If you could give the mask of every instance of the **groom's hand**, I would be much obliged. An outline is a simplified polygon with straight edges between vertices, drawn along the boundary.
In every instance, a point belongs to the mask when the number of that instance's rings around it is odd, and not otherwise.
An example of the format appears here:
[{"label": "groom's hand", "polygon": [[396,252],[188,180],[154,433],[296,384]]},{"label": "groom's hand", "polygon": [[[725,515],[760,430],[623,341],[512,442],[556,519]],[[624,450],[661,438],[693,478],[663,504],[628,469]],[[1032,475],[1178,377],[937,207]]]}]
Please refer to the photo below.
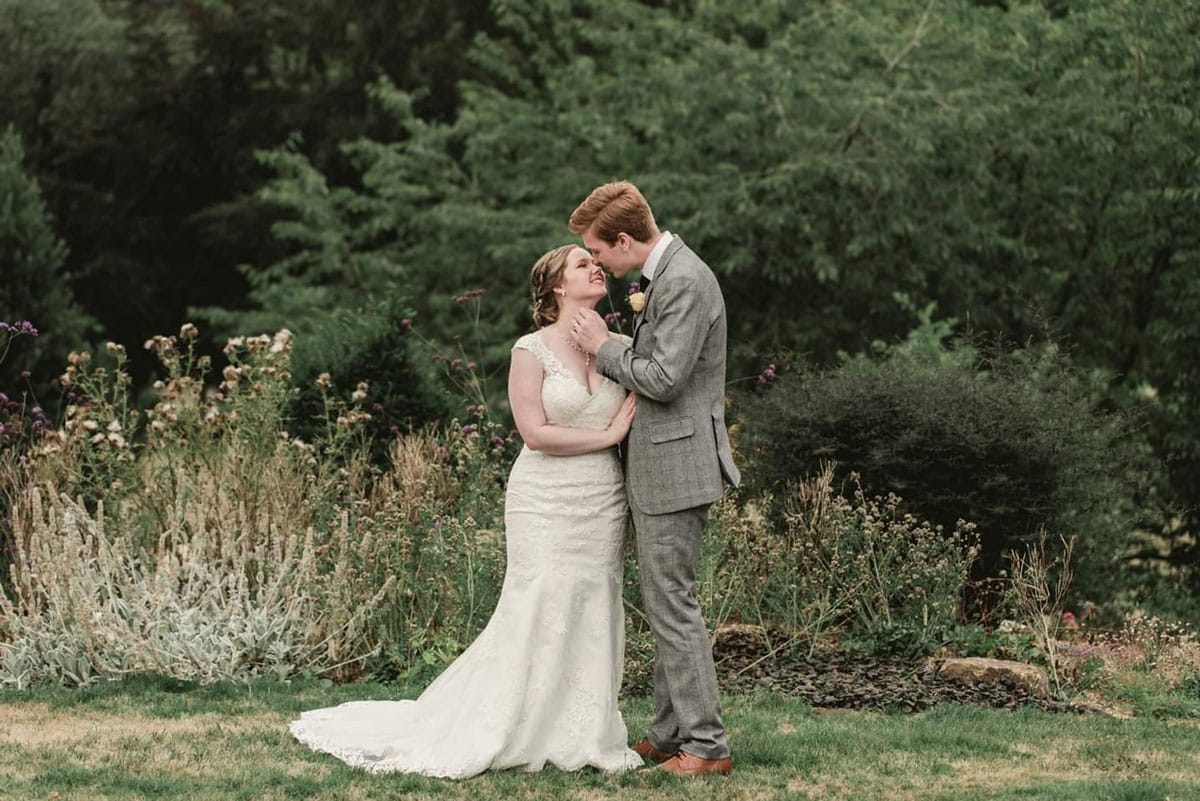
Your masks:
[{"label": "groom's hand", "polygon": [[608,338],[610,334],[608,326],[600,315],[593,309],[581,309],[575,315],[571,325],[571,332],[577,344],[586,351],[594,355],[598,353],[599,348]]}]

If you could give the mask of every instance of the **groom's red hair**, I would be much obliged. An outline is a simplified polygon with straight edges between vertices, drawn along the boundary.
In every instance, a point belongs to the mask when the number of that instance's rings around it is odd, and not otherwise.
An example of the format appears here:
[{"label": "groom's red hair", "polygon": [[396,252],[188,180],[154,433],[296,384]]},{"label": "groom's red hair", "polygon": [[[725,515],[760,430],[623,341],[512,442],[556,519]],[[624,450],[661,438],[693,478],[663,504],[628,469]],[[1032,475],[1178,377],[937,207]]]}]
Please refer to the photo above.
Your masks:
[{"label": "groom's red hair", "polygon": [[582,234],[590,230],[598,238],[609,243],[615,242],[619,233],[623,232],[640,242],[650,242],[658,232],[650,206],[635,185],[627,181],[619,181],[605,184],[593,190],[571,215],[569,221],[569,228],[573,233]]}]

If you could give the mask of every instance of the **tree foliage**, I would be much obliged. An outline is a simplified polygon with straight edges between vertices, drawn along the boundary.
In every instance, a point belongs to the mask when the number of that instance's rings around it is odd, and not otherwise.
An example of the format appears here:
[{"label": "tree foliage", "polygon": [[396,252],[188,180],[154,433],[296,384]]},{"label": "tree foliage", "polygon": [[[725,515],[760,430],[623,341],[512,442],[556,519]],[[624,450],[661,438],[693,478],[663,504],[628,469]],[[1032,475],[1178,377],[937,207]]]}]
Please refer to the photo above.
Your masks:
[{"label": "tree foliage", "polygon": [[[565,218],[590,187],[613,178],[631,178],[646,192],[661,223],[688,241],[720,273],[730,311],[733,376],[754,375],[770,357],[790,351],[819,366],[904,335],[912,321],[892,300],[897,292],[1003,341],[1025,343],[1049,325],[1075,365],[1104,374],[1103,408],[1148,408],[1147,438],[1167,473],[1143,525],[1162,525],[1168,540],[1155,556],[1181,565],[1193,557],[1200,516],[1200,363],[1195,347],[1200,306],[1200,49],[1200,4],[1167,0],[878,0],[829,3],[693,0],[453,0],[439,3],[214,0],[157,5],[118,0],[0,0],[0,96],[29,147],[29,166],[61,226],[82,305],[122,342],[176,326],[185,308],[202,309],[220,329],[320,328],[329,317],[387,299],[411,305],[418,330],[468,338],[485,374],[499,378],[512,339],[529,326],[525,276],[540,252],[569,239]],[[479,286],[488,291],[474,316],[451,299]]]},{"label": "tree foliage", "polygon": [[11,127],[0,136],[0,277],[0,321],[11,323],[27,319],[41,332],[37,338],[22,340],[19,359],[5,360],[0,352],[0,386],[15,387],[21,370],[57,369],[66,350],[88,334],[93,324],[76,305],[63,269],[67,254],[67,247],[57,236],[37,184],[24,172],[24,155],[20,138]]}]

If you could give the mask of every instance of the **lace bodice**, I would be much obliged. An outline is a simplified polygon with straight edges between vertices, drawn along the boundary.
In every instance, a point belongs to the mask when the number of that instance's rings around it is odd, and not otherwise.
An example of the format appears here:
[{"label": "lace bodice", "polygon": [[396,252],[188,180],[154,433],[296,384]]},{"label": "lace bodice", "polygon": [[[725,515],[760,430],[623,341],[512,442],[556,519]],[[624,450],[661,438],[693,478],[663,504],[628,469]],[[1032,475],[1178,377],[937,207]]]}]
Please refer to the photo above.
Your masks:
[{"label": "lace bodice", "polygon": [[577,428],[598,429],[606,428],[619,409],[626,392],[622,387],[606,377],[593,394],[581,383],[577,376],[568,369],[545,343],[540,333],[535,332],[519,338],[512,348],[528,350],[538,358],[543,368],[542,402],[547,422],[553,425]]}]

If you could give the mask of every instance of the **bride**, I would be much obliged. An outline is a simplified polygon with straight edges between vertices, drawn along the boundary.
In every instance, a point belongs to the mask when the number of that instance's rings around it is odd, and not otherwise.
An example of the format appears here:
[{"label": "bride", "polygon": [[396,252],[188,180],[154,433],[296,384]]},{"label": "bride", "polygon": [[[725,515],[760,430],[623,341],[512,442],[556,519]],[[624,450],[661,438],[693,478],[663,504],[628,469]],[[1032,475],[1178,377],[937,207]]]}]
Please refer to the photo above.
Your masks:
[{"label": "bride", "polygon": [[577,349],[565,328],[578,309],[593,307],[606,293],[604,274],[586,250],[567,244],[542,255],[532,269],[533,318],[538,330],[519,339],[513,348],[509,380],[509,400],[524,446],[510,473],[505,506],[507,569],[497,608],[481,635],[414,701],[362,701],[306,712],[289,728],[302,743],[372,772],[405,772],[464,779],[487,770],[514,768],[538,772],[547,762],[565,771],[592,766],[609,772],[641,767],[642,759],[626,746],[627,732],[617,704],[623,662],[624,630],[621,591],[621,552],[627,509],[622,470],[615,446],[625,438],[634,415],[634,400],[619,385],[597,373],[589,355]]}]

